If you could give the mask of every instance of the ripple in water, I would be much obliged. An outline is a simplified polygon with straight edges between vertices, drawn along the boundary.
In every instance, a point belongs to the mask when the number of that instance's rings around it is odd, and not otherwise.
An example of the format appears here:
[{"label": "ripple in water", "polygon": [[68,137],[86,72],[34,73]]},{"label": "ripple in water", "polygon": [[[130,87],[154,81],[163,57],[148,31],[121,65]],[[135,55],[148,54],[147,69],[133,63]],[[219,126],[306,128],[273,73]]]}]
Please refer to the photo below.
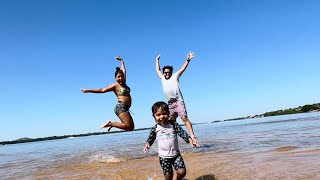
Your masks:
[{"label": "ripple in water", "polygon": [[298,148],[297,146],[283,146],[285,147],[280,147],[275,149],[275,151],[288,151]]}]

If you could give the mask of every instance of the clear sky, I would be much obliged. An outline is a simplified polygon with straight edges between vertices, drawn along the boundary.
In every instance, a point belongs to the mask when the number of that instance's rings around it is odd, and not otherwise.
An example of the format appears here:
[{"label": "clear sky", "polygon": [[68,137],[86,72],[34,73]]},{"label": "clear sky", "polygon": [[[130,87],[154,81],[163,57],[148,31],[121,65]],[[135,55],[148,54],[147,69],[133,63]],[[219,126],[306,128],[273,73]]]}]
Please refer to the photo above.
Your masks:
[{"label": "clear sky", "polygon": [[124,58],[127,70],[127,84],[131,87],[133,102],[131,109],[136,128],[150,127],[155,124],[151,114],[151,107],[154,102],[165,99],[161,87],[161,83],[155,71],[155,57],[161,53],[160,67],[171,64],[176,72],[182,65],[189,51],[194,51],[196,55],[180,79],[181,86],[190,120],[195,123],[260,114],[270,111],[319,102],[320,52],[320,1],[305,0],[197,0],[107,0],[0,0],[0,141],[11,140],[23,137],[33,138],[105,131],[99,128],[107,120],[119,121],[113,110],[117,100],[114,93],[96,94],[83,94],[79,88],[95,88],[104,87],[115,82],[114,76],[115,68],[121,64],[113,58],[118,55]]}]

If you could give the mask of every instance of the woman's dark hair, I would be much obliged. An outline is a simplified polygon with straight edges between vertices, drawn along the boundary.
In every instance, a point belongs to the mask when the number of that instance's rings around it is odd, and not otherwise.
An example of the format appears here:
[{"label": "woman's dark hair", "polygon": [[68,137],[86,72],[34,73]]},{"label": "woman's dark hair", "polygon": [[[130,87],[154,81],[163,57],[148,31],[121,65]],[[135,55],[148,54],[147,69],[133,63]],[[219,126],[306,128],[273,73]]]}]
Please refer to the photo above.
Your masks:
[{"label": "woman's dark hair", "polygon": [[173,71],[173,66],[172,66],[167,65],[162,68],[163,73],[165,69],[169,69],[172,73]]},{"label": "woman's dark hair", "polygon": [[123,73],[123,71],[118,67],[116,67],[115,76],[115,77],[120,73],[124,74]]},{"label": "woman's dark hair", "polygon": [[165,111],[168,112],[169,115],[169,108],[167,104],[168,103],[166,103],[162,101],[157,101],[159,102],[154,103],[151,109],[152,109],[152,116],[154,116],[154,115],[159,108],[160,108]]}]

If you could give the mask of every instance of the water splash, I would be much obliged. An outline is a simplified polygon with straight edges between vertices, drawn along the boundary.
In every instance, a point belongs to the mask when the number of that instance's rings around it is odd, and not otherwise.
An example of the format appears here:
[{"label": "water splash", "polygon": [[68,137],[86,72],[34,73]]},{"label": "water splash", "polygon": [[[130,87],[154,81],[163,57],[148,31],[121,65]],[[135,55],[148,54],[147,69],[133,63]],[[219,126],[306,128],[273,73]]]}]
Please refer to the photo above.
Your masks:
[{"label": "water splash", "polygon": [[147,178],[147,180],[154,180],[152,179],[156,177],[156,172],[153,176],[146,176]]},{"label": "water splash", "polygon": [[98,162],[111,163],[124,161],[124,159],[118,158],[115,157],[111,155],[107,155],[101,152],[95,152],[93,155],[89,156],[89,163],[96,162]]}]

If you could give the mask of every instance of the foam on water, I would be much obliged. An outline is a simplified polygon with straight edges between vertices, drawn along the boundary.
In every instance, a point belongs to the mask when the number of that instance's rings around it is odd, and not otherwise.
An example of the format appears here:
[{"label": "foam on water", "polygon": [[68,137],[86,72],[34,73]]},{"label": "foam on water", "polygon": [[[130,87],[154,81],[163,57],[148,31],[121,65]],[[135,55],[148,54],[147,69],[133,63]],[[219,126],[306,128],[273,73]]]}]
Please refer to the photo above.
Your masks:
[{"label": "foam on water", "polygon": [[152,179],[156,177],[156,172],[153,176],[146,176],[147,178],[147,180],[154,180]]},{"label": "foam on water", "polygon": [[125,159],[117,158],[113,157],[115,156],[105,154],[101,152],[96,152],[94,153],[88,157],[89,161],[89,163],[103,162],[107,163],[111,163],[125,161]]}]

